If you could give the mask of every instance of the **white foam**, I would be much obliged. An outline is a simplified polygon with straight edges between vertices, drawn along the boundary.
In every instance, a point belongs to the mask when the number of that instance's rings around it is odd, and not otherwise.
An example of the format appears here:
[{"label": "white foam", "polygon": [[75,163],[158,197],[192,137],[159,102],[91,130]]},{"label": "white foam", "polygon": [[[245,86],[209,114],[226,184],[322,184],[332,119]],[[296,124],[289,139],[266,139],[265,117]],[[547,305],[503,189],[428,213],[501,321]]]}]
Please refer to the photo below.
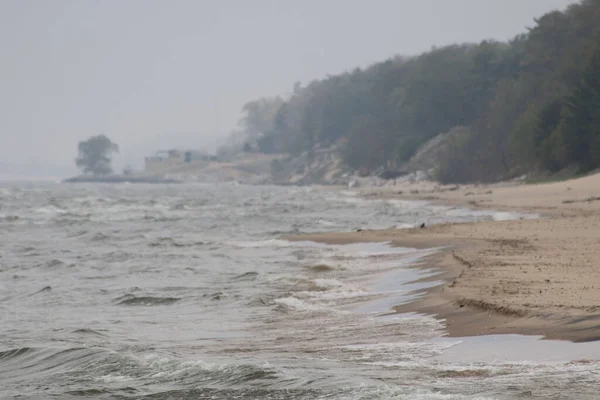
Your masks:
[{"label": "white foam", "polygon": [[187,373],[187,372],[195,370],[211,372],[218,371],[226,371],[229,367],[228,365],[209,363],[202,361],[190,361],[180,362],[176,360],[165,358],[158,358],[150,361],[149,365],[155,372],[150,376],[153,378],[162,378],[167,377],[171,378],[175,376]]},{"label": "white foam", "polygon": [[507,221],[521,219],[536,219],[540,217],[539,214],[528,214],[512,212],[493,212],[492,217],[493,221]]},{"label": "white foam", "polygon": [[400,386],[382,386],[374,387],[365,387],[356,389],[345,395],[345,399],[350,400],[369,400],[373,399],[384,400],[392,399],[397,400],[497,400],[489,397],[478,397],[456,394],[444,394],[426,389],[412,389]]},{"label": "white foam", "polygon": [[334,222],[323,219],[320,219],[316,222],[320,225],[329,227],[334,226],[337,224]]},{"label": "white foam", "polygon": [[398,224],[394,226],[394,229],[406,229],[413,228],[419,225],[417,224],[401,223],[403,224]]},{"label": "white foam", "polygon": [[332,289],[345,287],[346,285],[342,282],[336,279],[315,279],[314,281],[317,287],[325,289]]},{"label": "white foam", "polygon": [[280,305],[287,309],[295,310],[302,312],[320,312],[335,313],[335,310],[328,308],[322,307],[305,302],[295,297],[287,297],[274,300],[275,303]]},{"label": "white foam", "polygon": [[50,215],[59,214],[63,214],[67,212],[66,210],[57,207],[52,205],[49,206],[41,207],[35,210],[37,213]]},{"label": "white foam", "polygon": [[135,379],[131,376],[117,375],[108,374],[110,375],[106,375],[94,378],[95,381],[99,381],[105,383],[120,383],[130,381]]},{"label": "white foam", "polygon": [[300,285],[301,288],[306,287],[307,291],[317,291],[314,293],[322,293],[323,291],[334,290],[347,290],[353,292],[361,290],[352,285],[347,284],[337,279],[315,279],[300,275],[281,275],[274,278],[268,279],[272,282],[282,282],[294,285]]},{"label": "white foam", "polygon": [[290,241],[278,239],[266,239],[268,240],[246,241],[231,241],[226,243],[235,247],[244,248],[278,248],[301,247],[319,247],[324,248],[329,247],[328,245],[315,242],[311,241]]},{"label": "white foam", "polygon": [[280,281],[296,284],[300,283],[301,284],[310,284],[315,282],[315,280],[306,276],[302,275],[297,275],[283,274],[285,275],[281,275],[274,277],[268,278],[268,281],[275,282],[282,282]]},{"label": "white foam", "polygon": [[392,247],[391,242],[387,241],[385,242],[365,242],[342,245],[335,245],[331,247],[337,254],[363,258],[366,258],[374,256],[407,254],[408,253],[417,252],[418,250],[413,248],[399,247]]}]

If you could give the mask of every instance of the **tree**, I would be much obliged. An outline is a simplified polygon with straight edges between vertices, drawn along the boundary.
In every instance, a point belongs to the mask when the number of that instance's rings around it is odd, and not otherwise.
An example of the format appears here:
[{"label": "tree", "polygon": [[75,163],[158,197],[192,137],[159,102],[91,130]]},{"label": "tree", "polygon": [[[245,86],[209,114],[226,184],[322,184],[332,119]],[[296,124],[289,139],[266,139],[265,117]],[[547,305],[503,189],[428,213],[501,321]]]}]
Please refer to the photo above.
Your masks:
[{"label": "tree", "polygon": [[571,95],[567,97],[563,118],[564,126],[563,135],[570,160],[579,162],[583,171],[588,171],[600,166],[600,44],[599,44],[581,75],[580,79]]},{"label": "tree", "polygon": [[262,98],[258,100],[246,102],[242,109],[244,115],[239,123],[242,129],[248,138],[255,140],[262,135],[270,132],[273,128],[274,120],[284,101],[279,97],[274,98]]},{"label": "tree", "polygon": [[111,157],[112,153],[118,152],[119,148],[117,144],[113,143],[109,138],[104,135],[99,135],[90,138],[87,140],[79,142],[78,148],[79,154],[75,161],[77,166],[83,170],[84,174],[105,175],[112,173],[111,162]]},{"label": "tree", "polygon": [[391,161],[400,164],[408,161],[424,143],[437,136],[463,126],[468,132],[450,144],[441,161],[446,168],[438,175],[448,182],[489,181],[505,179],[539,169],[556,172],[572,165],[579,165],[583,171],[600,167],[600,52],[600,43],[600,0],[581,0],[564,11],[553,11],[538,18],[531,29],[507,42],[486,41],[476,44],[453,45],[437,48],[415,57],[397,57],[360,69],[356,69],[302,85],[296,84],[289,98],[264,98],[249,102],[243,108],[244,117],[241,121],[245,139],[265,152],[288,153],[292,155],[309,154],[315,149],[333,146],[343,138],[345,145],[339,148],[344,162],[351,167],[375,170]]}]

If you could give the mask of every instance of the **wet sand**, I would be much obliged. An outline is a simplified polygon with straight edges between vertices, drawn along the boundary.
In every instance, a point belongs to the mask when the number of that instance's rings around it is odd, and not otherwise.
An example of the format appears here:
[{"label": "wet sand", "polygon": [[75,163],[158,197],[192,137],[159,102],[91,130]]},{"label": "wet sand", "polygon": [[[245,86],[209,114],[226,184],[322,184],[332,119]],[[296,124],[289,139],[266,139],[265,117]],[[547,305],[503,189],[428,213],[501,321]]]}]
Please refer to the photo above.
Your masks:
[{"label": "wet sand", "polygon": [[419,300],[395,307],[396,312],[417,312],[431,314],[445,321],[449,336],[457,337],[493,334],[526,334],[580,342],[600,339],[600,174],[575,180],[541,185],[523,185],[444,187],[429,183],[407,184],[384,188],[359,189],[362,195],[373,197],[428,200],[439,203],[502,210],[543,213],[542,219],[437,225],[411,229],[333,233],[287,237],[292,240],[310,240],[333,244],[388,241],[397,246],[418,248],[449,247],[430,258],[424,266],[435,267],[446,284],[425,290]]}]

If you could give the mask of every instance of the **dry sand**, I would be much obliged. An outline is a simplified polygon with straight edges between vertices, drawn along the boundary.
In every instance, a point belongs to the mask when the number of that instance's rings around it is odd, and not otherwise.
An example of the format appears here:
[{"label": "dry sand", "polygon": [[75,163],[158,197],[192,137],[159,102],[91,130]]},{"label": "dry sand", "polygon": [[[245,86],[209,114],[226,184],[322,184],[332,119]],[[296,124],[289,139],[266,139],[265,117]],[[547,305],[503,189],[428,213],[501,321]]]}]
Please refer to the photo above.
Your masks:
[{"label": "dry sand", "polygon": [[311,240],[329,243],[344,243],[378,241],[390,241],[397,246],[423,248],[449,246],[448,250],[435,255],[429,263],[437,266],[446,284],[427,290],[418,301],[396,307],[397,312],[417,312],[428,313],[445,320],[449,336],[458,336],[506,333],[541,335],[547,338],[583,341],[600,340],[600,174],[552,184],[524,185],[443,187],[429,183],[407,184],[392,187],[360,190],[366,196],[407,199],[425,199],[442,203],[494,209],[537,212],[544,215],[543,219],[459,224],[447,224],[411,229],[319,234],[288,238],[294,240]]}]

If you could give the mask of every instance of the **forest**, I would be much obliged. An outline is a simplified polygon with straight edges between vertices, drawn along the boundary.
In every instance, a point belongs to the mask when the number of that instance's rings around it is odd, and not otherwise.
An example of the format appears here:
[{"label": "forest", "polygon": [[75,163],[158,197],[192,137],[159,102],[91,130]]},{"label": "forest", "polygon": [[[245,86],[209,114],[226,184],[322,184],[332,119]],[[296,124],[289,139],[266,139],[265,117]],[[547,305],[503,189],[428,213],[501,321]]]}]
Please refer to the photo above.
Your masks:
[{"label": "forest", "polygon": [[456,132],[447,143],[434,174],[436,179],[444,183],[489,182],[512,178],[533,172],[551,175],[568,170],[577,175],[600,168],[600,0],[584,0],[569,6],[566,10],[550,12],[535,20],[527,31],[507,42],[489,41],[473,44],[458,44],[435,49],[417,56],[397,56],[363,69],[357,69],[305,84],[296,83],[289,98],[260,98],[244,105],[241,125],[247,140],[261,152],[297,154],[335,145],[347,165],[356,169],[374,170],[385,165],[401,165],[409,160],[424,143],[441,134]]}]

